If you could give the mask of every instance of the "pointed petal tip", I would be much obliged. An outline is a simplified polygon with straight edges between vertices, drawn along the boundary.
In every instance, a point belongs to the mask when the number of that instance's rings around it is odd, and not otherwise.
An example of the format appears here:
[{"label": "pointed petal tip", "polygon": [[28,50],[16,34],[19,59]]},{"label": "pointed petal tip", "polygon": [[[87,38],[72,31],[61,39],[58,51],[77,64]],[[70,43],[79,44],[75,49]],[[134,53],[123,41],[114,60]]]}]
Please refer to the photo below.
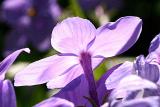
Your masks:
[{"label": "pointed petal tip", "polygon": [[[139,20],[141,23],[142,19],[140,17],[136,16],[126,16],[122,17],[123,18],[129,18],[132,19],[130,18],[137,20]],[[121,18],[120,18],[120,19],[121,19]]]},{"label": "pointed petal tip", "polygon": [[157,51],[159,54],[159,50],[160,40],[160,32],[159,34],[155,36],[152,40],[150,44],[149,51],[149,53]]},{"label": "pointed petal tip", "polygon": [[54,89],[55,87],[49,83],[46,84],[46,85],[48,89]]},{"label": "pointed petal tip", "polygon": [[[10,67],[21,53],[24,51],[25,52],[30,53],[30,49],[28,48],[24,48],[17,50],[13,52],[4,59],[0,64],[0,75],[3,75],[7,74],[6,73]],[[4,77],[5,77],[6,76],[4,76]]]},{"label": "pointed petal tip", "polygon": [[23,50],[28,53],[30,53],[32,51],[28,48],[24,48]]},{"label": "pointed petal tip", "polygon": [[90,50],[93,54],[93,56],[97,56],[110,57],[121,54],[126,51],[134,45],[140,36],[140,35],[142,28],[142,19],[138,18],[140,17],[132,16],[125,16],[120,18],[114,22],[108,23],[105,25],[98,28],[97,31],[98,32],[96,36],[96,38],[93,44],[90,49]]}]

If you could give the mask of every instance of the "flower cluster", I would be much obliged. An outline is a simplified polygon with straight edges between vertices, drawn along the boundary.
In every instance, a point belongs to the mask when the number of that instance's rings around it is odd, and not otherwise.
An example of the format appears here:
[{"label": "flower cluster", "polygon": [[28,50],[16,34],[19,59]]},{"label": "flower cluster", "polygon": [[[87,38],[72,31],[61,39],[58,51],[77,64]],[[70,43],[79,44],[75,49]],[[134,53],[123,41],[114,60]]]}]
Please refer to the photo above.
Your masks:
[{"label": "flower cluster", "polygon": [[48,50],[50,47],[50,42],[48,42],[50,39],[50,34],[57,21],[58,17],[60,16],[61,12],[59,5],[56,2],[56,0],[4,0],[4,2],[2,4],[2,18],[11,28],[11,32],[7,35],[5,47],[5,52],[8,53],[11,51],[17,50],[17,49],[26,47],[29,44],[31,44],[39,50],[41,51]]},{"label": "flower cluster", "polygon": [[[104,5],[110,10],[117,8],[118,8],[122,7],[123,1],[124,0],[117,0],[119,1],[115,0],[78,0],[78,2],[82,8],[83,10],[87,11],[96,9],[98,6]],[[91,5],[88,5],[89,4]]]},{"label": "flower cluster", "polygon": [[[89,20],[80,18],[78,17],[68,18],[63,21],[55,26],[52,32],[52,36],[51,41],[52,47],[59,52],[58,54],[48,57],[32,63],[22,70],[15,75],[14,82],[14,86],[29,86],[47,83],[47,88],[52,89],[61,89],[58,93],[34,106],[35,107],[72,107],[76,106],[89,107],[155,107],[160,107],[160,90],[159,83],[160,79],[159,64],[159,50],[160,38],[158,34],[152,42],[149,50],[149,54],[145,59],[143,55],[138,56],[134,62],[127,61],[122,64],[117,65],[110,69],[97,81],[95,81],[93,74],[95,68],[107,58],[115,56],[120,54],[128,50],[138,39],[140,35],[142,27],[142,21],[140,18],[133,16],[127,16],[121,18],[114,22],[110,22],[102,26],[97,29],[94,26]],[[1,74],[3,74],[4,70],[6,71],[6,66],[10,66],[21,51],[27,51],[26,49],[22,49],[17,51],[9,56],[9,60],[6,65],[5,61],[1,63],[2,69]],[[15,95],[11,95],[9,96],[14,97],[13,102],[15,102]],[[9,105],[4,107],[14,107]],[[7,98],[7,101],[12,100]]]}]

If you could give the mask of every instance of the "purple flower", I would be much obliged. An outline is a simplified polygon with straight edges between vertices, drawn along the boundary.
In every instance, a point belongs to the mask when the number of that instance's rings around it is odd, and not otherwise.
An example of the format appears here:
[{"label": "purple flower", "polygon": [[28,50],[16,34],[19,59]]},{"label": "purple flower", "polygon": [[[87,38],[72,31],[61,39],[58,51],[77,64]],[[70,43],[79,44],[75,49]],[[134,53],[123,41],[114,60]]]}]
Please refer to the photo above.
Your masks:
[{"label": "purple flower", "polygon": [[48,42],[50,38],[50,34],[52,30],[55,25],[57,20],[60,15],[61,14],[60,9],[56,2],[56,0],[5,0],[2,5],[2,10],[3,20],[7,22],[11,27],[12,28],[11,31],[6,39],[6,43],[5,48],[6,51],[11,51],[24,47],[30,43],[35,47],[42,51],[47,50],[50,48],[50,42]]},{"label": "purple flower", "polygon": [[1,107],[16,107],[16,97],[13,86],[11,82],[12,81],[6,80],[0,80],[0,93],[1,91],[0,96],[0,103]]},{"label": "purple flower", "polygon": [[[156,84],[150,81],[139,77],[135,75],[130,75],[126,77],[125,77],[120,81],[118,85],[111,93],[109,99],[109,103],[107,104],[111,106],[109,107],[159,107],[160,105],[160,90]],[[107,85],[106,86],[107,88]]]},{"label": "purple flower", "polygon": [[25,48],[26,49],[21,49],[16,51],[4,59],[0,64],[0,103],[1,107],[16,107],[16,98],[13,86],[11,82],[12,81],[7,80],[3,80],[5,79],[5,75],[9,68],[16,59],[19,54],[23,51],[28,52],[29,54],[29,49]]},{"label": "purple flower", "polygon": [[43,102],[40,103],[35,105],[34,107],[74,107],[74,104],[73,103],[68,101],[64,99],[53,97],[52,97],[48,99],[43,101]]},{"label": "purple flower", "polygon": [[128,62],[128,61],[124,63],[112,72],[107,72],[109,73],[106,81],[107,87],[107,89],[111,89],[115,88],[121,79],[127,76],[132,74],[136,74],[141,77],[149,80],[158,84],[160,84],[160,68],[159,53],[160,39],[160,35],[157,35],[153,40],[149,49],[149,53],[147,57],[145,59],[143,55],[138,56],[134,62]]},{"label": "purple flower", "polygon": [[[94,8],[98,7],[98,4],[99,6],[102,1],[103,0],[78,0],[78,2],[82,9],[86,11],[96,9]],[[88,4],[88,5],[87,6],[87,4]]]},{"label": "purple flower", "polygon": [[[47,83],[47,87],[52,89],[53,88],[62,88],[69,84],[70,84],[76,88],[78,83],[71,84],[71,81],[79,78],[79,81],[77,80],[83,87],[88,89],[88,91],[79,94],[83,95],[80,99],[84,99],[83,96],[91,97],[98,106],[99,103],[96,86],[93,75],[93,69],[101,63],[104,58],[111,57],[122,53],[130,48],[137,40],[141,31],[142,22],[140,18],[131,16],[126,16],[128,17],[123,17],[119,19],[115,22],[108,23],[100,28],[96,29],[92,23],[88,20],[76,17],[67,19],[56,25],[54,29],[53,29],[51,42],[54,49],[61,53],[35,62],[31,64],[22,71],[16,74],[15,79],[15,86],[33,85]],[[86,101],[78,100],[80,102],[84,102]],[[86,82],[88,85],[83,84]],[[79,90],[83,88],[81,87]]]},{"label": "purple flower", "polygon": [[[116,88],[111,93],[109,97],[109,101],[102,105],[101,107],[159,107],[160,103],[159,104],[160,99],[160,95],[159,97],[157,91],[158,90],[158,86],[154,83],[150,81],[143,79],[135,75],[131,75],[122,79]],[[75,106],[73,103],[63,99],[64,98],[52,97],[48,99],[43,101],[40,103],[35,105],[34,107],[55,107],[59,106],[66,107],[71,107]],[[69,92],[71,93],[66,94],[65,99],[69,96],[70,97],[75,98],[75,100],[79,100],[77,98],[78,92],[74,94],[73,90]],[[90,105],[79,105],[82,106],[90,107]],[[81,91],[85,92],[82,90],[80,91],[79,89],[79,94]],[[81,89],[83,89],[82,87]],[[72,96],[71,94],[72,92]]]},{"label": "purple flower", "polygon": [[[159,72],[160,74],[159,67],[157,66],[160,66],[156,63],[151,62],[154,61],[152,59],[148,59],[148,58],[145,59],[143,55],[141,55],[137,57],[135,62],[134,67],[137,72],[137,74],[143,78],[147,79],[156,83],[157,83],[160,77],[160,75]],[[151,60],[153,61],[148,61]]]},{"label": "purple flower", "polygon": [[127,101],[122,102],[118,104],[117,104],[114,106],[112,107],[159,107],[160,105],[159,101],[160,103],[160,97],[156,96],[151,96],[153,97],[141,98],[135,99]]},{"label": "purple flower", "polygon": [[[116,88],[111,92],[110,96],[110,100],[116,99],[120,99],[122,98],[127,100],[131,99],[135,99],[137,97],[143,97],[144,95],[145,94],[150,94],[148,93],[152,91],[151,90],[155,90],[154,91],[158,90],[158,87],[156,84],[146,79],[144,79],[136,75],[130,75],[125,77],[121,80],[120,81]],[[148,90],[149,90],[151,91],[147,91],[145,92],[146,88]],[[133,95],[133,92],[137,92],[135,93]],[[157,92],[157,97],[158,95],[158,91]],[[154,95],[156,94],[152,95],[152,96],[156,96]],[[106,86],[107,88],[107,83]]]},{"label": "purple flower", "polygon": [[102,5],[108,7],[106,8],[111,10],[112,9],[116,9],[121,7],[123,2],[122,0],[78,0],[78,2],[82,8],[83,10],[87,11],[95,9],[99,6]]}]

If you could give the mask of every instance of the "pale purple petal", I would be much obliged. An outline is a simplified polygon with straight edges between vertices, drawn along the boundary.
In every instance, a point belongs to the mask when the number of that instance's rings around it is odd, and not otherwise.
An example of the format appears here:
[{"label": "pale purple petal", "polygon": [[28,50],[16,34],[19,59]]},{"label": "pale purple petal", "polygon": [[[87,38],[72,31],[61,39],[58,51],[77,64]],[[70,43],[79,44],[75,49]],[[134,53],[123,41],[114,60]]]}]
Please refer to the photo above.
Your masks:
[{"label": "pale purple petal", "polygon": [[97,89],[98,97],[101,105],[103,102],[104,101],[108,100],[105,98],[109,95],[110,91],[111,90],[107,90],[105,83],[106,79],[110,76],[111,73],[119,67],[122,65],[121,64],[117,65],[108,70],[97,82],[96,85],[97,85]]},{"label": "pale purple petal", "polygon": [[138,55],[140,56],[136,57],[136,61],[135,59],[134,64],[135,70],[142,71],[144,69],[145,65],[145,57],[142,55]]},{"label": "pale purple petal", "polygon": [[[77,66],[73,66],[68,72],[64,73],[63,74],[56,77],[51,80],[47,83],[47,87],[51,89],[56,88],[63,88],[64,87],[70,82],[81,75],[82,73],[83,75],[83,70],[81,66],[82,65],[75,65]],[[102,58],[101,58],[93,58],[92,61],[92,66],[94,70],[103,60]]]},{"label": "pale purple petal", "polygon": [[109,23],[103,26],[98,29],[97,30],[97,35],[95,40],[93,44],[90,49],[90,50],[93,54],[93,56],[105,57],[109,57],[117,55],[122,53],[127,50],[136,42],[139,37],[141,30],[142,24],[142,20],[140,18],[132,16],[126,16],[128,17],[123,17],[119,19],[115,22]]},{"label": "pale purple petal", "polygon": [[89,93],[89,89],[88,82],[85,77],[85,75],[82,75],[72,81],[58,93],[55,95],[54,96],[66,99],[74,103],[76,107],[77,106],[82,106],[91,107],[91,104],[90,106],[89,102],[86,97],[90,98]]},{"label": "pale purple petal", "polygon": [[93,58],[91,59],[92,61],[92,68],[94,69],[100,65],[104,60],[104,58]]},{"label": "pale purple petal", "polygon": [[33,107],[74,107],[74,104],[71,102],[64,99],[63,99],[56,97],[52,97],[48,99],[43,101]]},{"label": "pale purple petal", "polygon": [[0,78],[3,79],[4,79],[5,75],[5,74],[13,63],[19,55],[20,53],[24,51],[28,53],[30,53],[30,50],[28,48],[25,48],[18,50],[14,52],[5,58],[0,64]]},{"label": "pale purple petal", "polygon": [[91,22],[86,19],[79,18],[77,17],[72,17],[74,18],[69,18],[56,25],[54,29],[53,29],[51,42],[53,47],[53,48],[62,53],[73,53],[77,55],[82,51],[86,51],[88,47],[88,44],[95,38],[95,34],[96,30],[94,26]]},{"label": "pale purple petal", "polygon": [[152,97],[142,98],[130,100],[128,101],[123,101],[119,104],[117,104],[119,105],[115,107],[160,107],[160,97],[158,96],[154,96]]},{"label": "pale purple petal", "polygon": [[[123,97],[123,100],[130,100],[138,98],[142,98],[144,94],[144,89],[140,89],[142,90],[137,90],[129,92],[128,93],[127,97],[126,95],[124,99]],[[124,91],[126,91],[125,89]]]},{"label": "pale purple petal", "polygon": [[74,66],[79,63],[77,57],[73,56],[63,56],[55,55],[50,57],[42,59],[33,63],[29,65],[23,70],[15,75],[15,86],[21,86],[28,85],[28,86],[32,85],[41,84],[45,83],[59,75],[61,75],[66,72],[69,71]]},{"label": "pale purple petal", "polygon": [[158,65],[160,64],[160,34],[158,34],[151,42],[149,49],[149,53],[147,57],[146,56],[147,61]]},{"label": "pale purple petal", "polygon": [[139,76],[141,77],[149,80],[156,83],[159,79],[160,77],[158,65],[154,64],[151,63],[146,61],[143,55],[141,55],[137,57],[135,63],[135,68],[137,71]]},{"label": "pale purple petal", "polygon": [[151,42],[149,49],[149,53],[154,52],[158,53],[156,54],[160,53],[160,46],[159,48],[160,44],[160,34],[158,34]]},{"label": "pale purple petal", "polygon": [[115,89],[116,90],[113,90],[110,96],[110,99],[125,98],[130,92],[138,90],[148,89],[152,89],[154,90],[158,89],[157,85],[154,83],[148,80],[144,79],[141,78],[141,77],[134,75],[130,75],[126,77],[121,80]]},{"label": "pale purple petal", "polygon": [[54,78],[47,83],[47,87],[51,89],[58,88],[62,88],[66,86],[68,84],[73,80],[83,74],[83,71],[81,66],[79,65],[74,66],[71,70],[68,71],[68,72]]},{"label": "pale purple petal", "polygon": [[[83,105],[87,105],[85,106],[90,107],[89,101],[83,96],[89,97],[89,90],[88,83],[84,75],[83,76],[83,71],[81,66],[80,65],[76,65],[76,66],[72,68],[69,72],[65,73],[64,74],[57,77],[48,82],[47,86],[49,87],[47,88],[64,88],[54,96],[64,98],[72,102],[74,102],[74,104],[78,106]],[[93,58],[92,61],[92,63],[93,61],[92,66],[94,70],[98,65],[99,64],[104,60],[101,58]]]},{"label": "pale purple petal", "polygon": [[[142,98],[154,96],[159,96],[160,95],[159,90],[160,89],[146,88],[145,89],[141,89],[130,92],[131,93],[127,92],[130,93],[124,98],[122,99],[125,100],[130,100],[138,98],[140,98],[144,97]],[[126,91],[125,89],[124,91]],[[128,89],[127,91],[129,91]]]},{"label": "pale purple petal", "polygon": [[5,81],[0,81],[0,103],[1,107],[16,107],[16,98],[14,90],[12,83],[8,80],[3,80]]},{"label": "pale purple petal", "polygon": [[125,63],[124,63],[112,72],[106,80],[106,82],[105,83],[108,90],[115,88],[116,88],[120,81],[122,79],[127,76],[132,74],[134,70],[133,65],[133,63],[131,62],[126,61]]},{"label": "pale purple petal", "polygon": [[109,107],[109,103],[107,102],[105,103],[100,107]]}]

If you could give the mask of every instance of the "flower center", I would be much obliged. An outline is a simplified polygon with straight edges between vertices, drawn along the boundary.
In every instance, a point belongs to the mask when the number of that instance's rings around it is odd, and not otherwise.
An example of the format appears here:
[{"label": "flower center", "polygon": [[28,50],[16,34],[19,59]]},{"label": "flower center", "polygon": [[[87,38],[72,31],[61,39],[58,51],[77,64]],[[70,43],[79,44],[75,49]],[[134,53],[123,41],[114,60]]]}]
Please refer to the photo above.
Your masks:
[{"label": "flower center", "polygon": [[99,106],[99,103],[97,93],[95,81],[94,79],[92,67],[91,54],[87,52],[82,52],[80,55],[80,62],[82,67],[84,71],[84,73],[89,85],[89,89],[90,97],[93,99],[97,106]]},{"label": "flower center", "polygon": [[37,16],[35,15],[37,14],[36,10],[32,7],[27,10],[27,15],[31,17]]}]

